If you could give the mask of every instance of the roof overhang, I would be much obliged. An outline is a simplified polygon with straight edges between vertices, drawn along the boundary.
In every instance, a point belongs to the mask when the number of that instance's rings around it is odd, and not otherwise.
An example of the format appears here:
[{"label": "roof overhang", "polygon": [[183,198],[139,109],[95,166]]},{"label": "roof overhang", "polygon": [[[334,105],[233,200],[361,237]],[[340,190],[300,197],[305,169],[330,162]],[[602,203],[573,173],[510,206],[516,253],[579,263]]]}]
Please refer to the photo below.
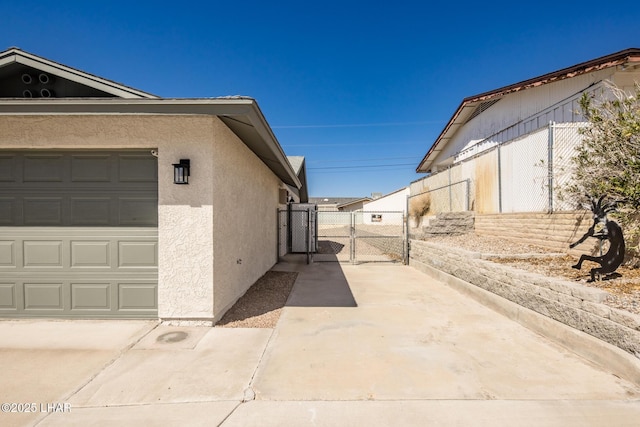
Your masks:
[{"label": "roof overhang", "polygon": [[301,203],[307,203],[309,198],[308,193],[308,189],[306,175],[306,161],[304,156],[286,156],[289,162],[301,183],[301,187],[297,189],[296,193],[299,197]]},{"label": "roof overhang", "polygon": [[364,198],[355,199],[345,203],[339,204],[335,207],[338,209],[346,207],[360,203],[364,203],[363,204],[366,202],[372,201],[372,199],[368,197],[364,197]]},{"label": "roof overhang", "polygon": [[193,99],[141,99],[104,98],[90,99],[66,98],[34,99],[0,99],[0,115],[65,115],[106,114],[195,115],[207,115],[219,117],[240,139],[254,153],[285,183],[300,188],[302,185],[261,111],[254,99],[234,97],[228,98]]},{"label": "roof overhang", "polygon": [[434,160],[453,136],[467,121],[476,108],[483,102],[497,100],[508,94],[520,91],[588,73],[616,66],[640,66],[640,48],[631,48],[619,52],[598,58],[514,84],[466,98],[462,101],[449,121],[420,163],[416,169],[417,173],[427,173],[431,172]]}]

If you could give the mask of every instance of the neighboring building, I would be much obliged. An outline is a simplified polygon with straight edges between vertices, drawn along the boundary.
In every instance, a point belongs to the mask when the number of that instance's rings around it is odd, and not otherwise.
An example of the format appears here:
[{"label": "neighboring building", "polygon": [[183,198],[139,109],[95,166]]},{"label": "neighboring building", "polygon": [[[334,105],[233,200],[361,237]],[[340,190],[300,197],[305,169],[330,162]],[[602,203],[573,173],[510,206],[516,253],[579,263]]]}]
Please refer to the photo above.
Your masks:
[{"label": "neighboring building", "polygon": [[365,203],[363,207],[363,211],[375,211],[398,212],[402,212],[406,215],[407,203],[407,198],[410,193],[409,187],[404,187],[388,194],[379,197]]},{"label": "neighboring building", "polygon": [[412,196],[428,191],[431,196],[432,213],[446,211],[473,210],[480,213],[527,212],[548,212],[572,208],[559,199],[554,189],[569,180],[571,168],[570,159],[581,137],[578,130],[585,122],[580,113],[578,101],[584,92],[597,95],[607,90],[604,81],[609,81],[626,90],[632,90],[635,82],[640,81],[640,49],[632,48],[556,71],[528,80],[464,99],[416,169],[420,173],[430,173],[429,177],[413,182],[410,187]]},{"label": "neighboring building", "polygon": [[[304,159],[286,157],[255,100],[248,98],[164,99],[13,48],[0,54],[0,236],[0,317],[133,318],[157,318],[173,322],[215,323],[257,279],[277,262],[277,209],[285,207],[288,200],[305,201],[307,195]],[[191,160],[187,185],[174,185],[174,174],[181,159]]]},{"label": "neighboring building", "polygon": [[381,225],[398,224],[402,224],[406,216],[407,206],[407,199],[410,193],[409,187],[405,187],[388,194],[377,197],[375,199],[364,204],[363,209],[363,222],[366,224],[377,224]]},{"label": "neighboring building", "polygon": [[351,212],[355,211],[359,211],[363,209],[364,204],[372,200],[372,199],[368,197],[361,198],[347,201],[346,201],[337,205],[336,207],[338,211]]},{"label": "neighboring building", "polygon": [[369,198],[339,197],[309,197],[309,203],[316,204],[318,207],[318,211],[333,211],[344,210],[344,207],[356,206],[356,207],[360,206],[361,208],[364,200]]}]

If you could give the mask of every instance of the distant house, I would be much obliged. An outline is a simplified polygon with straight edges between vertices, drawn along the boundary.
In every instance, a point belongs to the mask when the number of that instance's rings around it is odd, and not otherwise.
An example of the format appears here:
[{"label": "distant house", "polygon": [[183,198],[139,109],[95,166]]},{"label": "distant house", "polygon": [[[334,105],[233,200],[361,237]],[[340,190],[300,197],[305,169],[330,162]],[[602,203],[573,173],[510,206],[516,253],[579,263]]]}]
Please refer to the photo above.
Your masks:
[{"label": "distant house", "polygon": [[578,130],[585,124],[577,102],[583,93],[599,94],[606,90],[605,80],[627,90],[633,89],[634,83],[640,81],[640,49],[631,48],[494,90],[465,98],[415,170],[430,175],[411,184],[411,196],[428,192],[431,196],[432,212],[470,210],[480,213],[547,212],[570,209],[556,194],[557,186],[567,182],[570,176],[570,159],[581,137]]},{"label": "distant house", "polygon": [[388,194],[379,197],[373,200],[366,202],[363,207],[363,210],[368,211],[373,211],[402,212],[406,215],[407,203],[407,198],[410,193],[409,187],[404,187]]},{"label": "distant house", "polygon": [[14,48],[0,53],[0,263],[0,317],[125,318],[157,318],[172,322],[214,324],[259,277],[277,262],[277,209],[286,206],[287,201],[306,201],[307,195],[304,158],[287,158],[255,100],[248,98],[164,99]]},{"label": "distant house", "polygon": [[308,202],[318,205],[318,211],[354,211],[362,208],[364,202],[372,199],[367,197],[361,198],[363,197],[354,198],[356,197],[311,197]]},{"label": "distant house", "polygon": [[363,198],[355,199],[354,200],[346,201],[337,205],[337,209],[340,211],[349,212],[358,211],[363,209],[364,204],[372,200],[372,199],[368,197]]}]

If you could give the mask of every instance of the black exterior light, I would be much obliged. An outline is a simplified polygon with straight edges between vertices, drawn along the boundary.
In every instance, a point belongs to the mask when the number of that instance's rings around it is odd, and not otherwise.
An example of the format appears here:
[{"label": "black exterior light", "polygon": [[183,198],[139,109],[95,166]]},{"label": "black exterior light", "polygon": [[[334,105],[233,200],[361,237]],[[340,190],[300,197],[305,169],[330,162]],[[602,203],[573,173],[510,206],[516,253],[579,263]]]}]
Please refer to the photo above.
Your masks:
[{"label": "black exterior light", "polygon": [[190,159],[180,159],[179,163],[173,164],[174,168],[174,184],[188,184],[190,173]]}]

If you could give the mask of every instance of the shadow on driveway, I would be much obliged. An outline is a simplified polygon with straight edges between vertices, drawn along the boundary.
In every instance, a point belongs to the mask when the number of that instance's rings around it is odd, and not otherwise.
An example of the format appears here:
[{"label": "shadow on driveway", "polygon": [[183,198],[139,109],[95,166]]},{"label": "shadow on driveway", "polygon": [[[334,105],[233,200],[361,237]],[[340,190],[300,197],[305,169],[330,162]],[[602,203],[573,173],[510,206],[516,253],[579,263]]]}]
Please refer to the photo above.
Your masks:
[{"label": "shadow on driveway", "polygon": [[293,289],[286,304],[287,307],[357,307],[357,303],[339,262],[320,262],[307,265],[304,256],[288,256],[286,262],[278,264],[272,269],[278,271],[295,271],[299,273]]}]

